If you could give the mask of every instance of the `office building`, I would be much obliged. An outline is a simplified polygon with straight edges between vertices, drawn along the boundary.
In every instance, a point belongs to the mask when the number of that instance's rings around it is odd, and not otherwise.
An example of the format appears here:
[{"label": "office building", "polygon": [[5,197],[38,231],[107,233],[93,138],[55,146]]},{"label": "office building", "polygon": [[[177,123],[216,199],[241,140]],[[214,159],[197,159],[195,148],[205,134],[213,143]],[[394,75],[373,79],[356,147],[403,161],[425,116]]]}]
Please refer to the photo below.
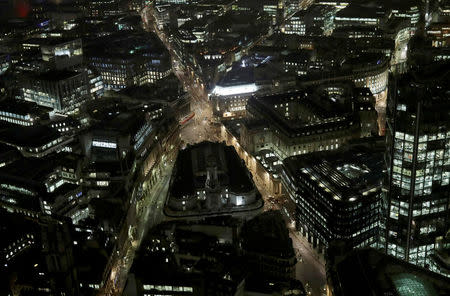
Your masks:
[{"label": "office building", "polygon": [[450,45],[450,24],[448,23],[433,23],[427,27],[426,32],[427,36],[432,39],[432,46],[435,47],[449,47]]},{"label": "office building", "polygon": [[71,40],[66,41],[56,38],[52,40],[44,39],[45,41],[40,47],[42,55],[42,60],[50,65],[51,68],[58,70],[60,70],[80,65],[83,60],[83,56],[82,43],[81,39],[77,39]]},{"label": "office building", "polygon": [[352,3],[347,6],[341,10],[337,12],[334,21],[334,28],[344,27],[361,26],[366,26],[376,28],[380,26],[384,25],[388,18],[388,14],[386,13],[385,8],[380,5],[373,3],[369,3],[366,5],[362,5],[358,3]]},{"label": "office building", "polygon": [[387,203],[388,207],[386,249],[387,253],[419,266],[430,267],[430,258],[437,246],[438,239],[444,237],[448,229],[449,222],[450,174],[449,166],[450,162],[450,118],[448,112],[450,105],[447,88],[449,79],[448,65],[444,64],[439,67],[435,65],[417,72],[413,72],[392,79],[388,104],[387,145],[388,149],[386,156],[388,170],[387,193]]},{"label": "office building", "polygon": [[133,86],[139,86],[148,83],[153,83],[169,75],[171,71],[170,57],[167,50],[156,36],[149,33],[135,33],[133,34],[118,34],[101,38],[88,45],[86,55],[89,65],[101,74],[105,90],[106,89],[118,90]]},{"label": "office building", "polygon": [[296,156],[288,158],[283,161],[282,176],[282,182],[289,196],[296,206],[295,216],[296,228],[320,252],[324,252],[332,241],[338,239],[347,241],[352,247],[379,246],[380,237],[384,234],[382,230],[382,218],[383,210],[382,206],[383,156],[383,147],[381,141],[365,140],[363,142],[344,147],[335,151],[319,152],[303,156]]},{"label": "office building", "polygon": [[45,125],[40,125],[24,126],[20,125],[18,126],[14,126],[10,128],[4,129],[0,132],[0,142],[7,144],[16,148],[26,157],[42,157],[53,152],[59,152],[65,149],[65,147],[74,139],[69,137],[61,135],[57,130]]},{"label": "office building", "polygon": [[336,13],[335,7],[330,6],[320,5],[312,5],[305,10],[301,10],[296,13],[290,18],[286,22],[284,25],[284,34],[293,34],[313,36],[322,36],[328,33],[332,28],[333,23],[333,19]]},{"label": "office building", "polygon": [[[58,295],[77,296],[79,290],[72,246],[71,229],[69,222],[64,219],[59,219],[34,213],[28,215],[23,211],[19,211],[13,206],[8,208],[0,207],[0,231],[2,238],[0,245],[0,253],[3,271],[7,272],[1,281],[2,291],[10,295],[17,291],[22,295]],[[11,273],[15,277],[10,277]]]},{"label": "office building", "polygon": [[253,121],[264,122],[265,128],[260,129],[250,121],[243,124],[240,142],[248,152],[253,153],[263,149],[270,149],[281,160],[290,156],[309,153],[317,151],[334,150],[349,140],[361,137],[361,127],[359,115],[352,110],[351,96],[346,93],[346,88],[338,85],[323,85],[323,86],[299,91],[259,97],[253,97],[248,100],[247,110]]},{"label": "office building", "polygon": [[11,56],[7,54],[4,54],[0,55],[0,75],[4,74],[9,68],[11,65]]},{"label": "office building", "polygon": [[[244,262],[236,253],[238,242],[238,224],[229,217],[220,218],[216,217],[197,222],[170,223],[163,223],[153,229],[147,234],[139,251],[137,259],[133,262],[132,271],[128,278],[126,291],[137,291],[136,295],[142,296],[151,295],[244,295],[246,272],[244,268]],[[156,268],[149,271],[147,266],[155,266]]]},{"label": "office building", "polygon": [[304,13],[302,12],[298,12],[290,18],[284,27],[284,33],[287,34],[291,34],[306,35],[306,26],[304,18]]},{"label": "office building", "polygon": [[5,99],[0,102],[0,121],[6,122],[17,125],[29,126],[37,124],[41,121],[49,119],[49,113],[51,113],[52,109],[47,107],[40,106],[35,103],[21,100],[9,99]]},{"label": "office building", "polygon": [[245,113],[247,101],[249,97],[256,93],[259,88],[255,83],[253,67],[251,66],[242,68],[239,66],[235,66],[220,80],[210,94],[210,98],[213,105],[213,112],[219,116],[226,118],[229,117],[242,117]]},{"label": "office building", "polygon": [[97,18],[102,18],[104,17],[117,15],[121,13],[120,5],[118,0],[92,0],[94,1],[89,1],[87,5],[87,11],[89,16]]},{"label": "office building", "polygon": [[45,73],[34,75],[27,75],[24,79],[22,90],[22,96],[24,100],[34,102],[41,106],[52,108],[56,113],[71,114],[79,112],[81,106],[91,98],[90,89],[87,72],[85,71],[78,72],[66,70],[59,71],[50,71]]},{"label": "office building", "polygon": [[389,3],[384,4],[391,9],[391,18],[395,18],[404,19],[408,20],[412,26],[415,26],[418,22],[420,18],[420,14],[421,4],[418,0],[412,1],[393,1]]}]

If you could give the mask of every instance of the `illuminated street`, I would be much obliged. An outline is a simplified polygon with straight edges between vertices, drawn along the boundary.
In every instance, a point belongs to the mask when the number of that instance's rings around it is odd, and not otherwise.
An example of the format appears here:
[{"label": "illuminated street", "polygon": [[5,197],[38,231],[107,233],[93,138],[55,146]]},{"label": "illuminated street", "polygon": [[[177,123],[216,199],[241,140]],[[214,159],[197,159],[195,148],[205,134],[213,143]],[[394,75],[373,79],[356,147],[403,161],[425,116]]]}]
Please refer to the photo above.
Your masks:
[{"label": "illuminated street", "polygon": [[118,239],[122,247],[115,251],[110,259],[111,265],[109,276],[104,289],[99,291],[101,295],[119,295],[123,289],[136,252],[147,230],[156,225],[164,220],[163,208],[169,184],[171,169],[173,165],[173,161],[169,161],[168,165],[164,165],[162,169],[163,172],[158,181],[151,190],[144,190],[142,199],[135,205],[131,205],[127,217],[126,221],[122,229],[121,235]]},{"label": "illuminated street", "polygon": [[[319,255],[316,250],[314,250],[309,242],[296,231],[294,227],[292,227],[291,219],[286,216],[285,219],[287,224],[296,254],[298,254],[298,261],[296,265],[296,279],[299,279],[304,284],[308,283],[311,288],[311,296],[323,296],[323,288],[326,283],[325,262],[322,255]],[[247,165],[247,167],[252,173],[254,181],[265,202],[264,207],[264,211],[273,210],[280,210],[285,216],[286,214],[284,203],[291,203],[292,201],[284,196],[273,197],[272,194],[267,185],[267,181],[262,180],[256,173],[253,165]]]},{"label": "illuminated street", "polygon": [[[121,236],[118,240],[122,246],[119,250],[115,251],[111,257],[110,262],[110,275],[104,289],[100,291],[100,295],[119,295],[123,289],[136,252],[147,230],[164,220],[163,208],[169,184],[171,170],[173,163],[169,161],[169,165],[163,167],[164,172],[155,186],[149,190],[144,190],[143,197],[136,206],[131,205],[127,217],[126,222],[122,229]],[[219,134],[211,124],[212,112],[206,99],[206,94],[201,85],[195,81],[193,77],[180,69],[174,55],[173,71],[183,83],[191,97],[191,111],[195,112],[194,118],[181,127],[181,138],[184,143],[194,143],[207,140],[212,141],[217,141],[219,140],[215,135]],[[163,41],[165,40],[155,26],[155,30]]]},{"label": "illuminated street", "polygon": [[303,282],[302,283],[310,285],[311,289],[311,295],[315,295],[319,296],[323,295],[323,289],[326,283],[325,263],[324,262],[323,256],[319,256],[315,250],[311,246],[304,237],[301,237],[296,230],[290,228],[290,236],[293,242],[294,247],[298,252],[299,256],[300,254],[301,261],[297,263],[296,268],[296,278]]}]

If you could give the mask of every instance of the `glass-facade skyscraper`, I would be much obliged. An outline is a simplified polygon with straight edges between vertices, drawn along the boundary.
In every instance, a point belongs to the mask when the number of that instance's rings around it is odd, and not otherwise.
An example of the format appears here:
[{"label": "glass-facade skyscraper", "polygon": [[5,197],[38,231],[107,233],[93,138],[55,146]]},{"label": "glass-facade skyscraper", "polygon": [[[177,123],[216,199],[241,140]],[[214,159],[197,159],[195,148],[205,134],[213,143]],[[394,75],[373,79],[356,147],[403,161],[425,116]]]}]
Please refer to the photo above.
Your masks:
[{"label": "glass-facade skyscraper", "polygon": [[387,141],[387,151],[386,156],[388,175],[386,201],[387,208],[386,239],[386,245],[387,253],[417,265],[427,267],[430,261],[429,257],[433,252],[436,246],[436,240],[445,235],[449,228],[450,162],[450,94],[445,85],[450,79],[450,71],[445,72],[438,71],[433,74],[427,73],[421,75],[411,74],[392,79],[388,104]]}]

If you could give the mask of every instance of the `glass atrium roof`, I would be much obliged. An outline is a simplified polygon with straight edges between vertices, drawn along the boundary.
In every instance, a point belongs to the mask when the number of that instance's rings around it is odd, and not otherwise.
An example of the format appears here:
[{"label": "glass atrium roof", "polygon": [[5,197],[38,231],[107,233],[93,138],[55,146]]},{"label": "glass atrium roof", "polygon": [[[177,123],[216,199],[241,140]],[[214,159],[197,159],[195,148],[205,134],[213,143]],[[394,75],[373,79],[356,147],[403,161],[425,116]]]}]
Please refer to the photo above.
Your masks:
[{"label": "glass atrium roof", "polygon": [[427,283],[418,277],[412,274],[402,273],[391,277],[399,296],[437,296],[437,293],[431,284]]}]

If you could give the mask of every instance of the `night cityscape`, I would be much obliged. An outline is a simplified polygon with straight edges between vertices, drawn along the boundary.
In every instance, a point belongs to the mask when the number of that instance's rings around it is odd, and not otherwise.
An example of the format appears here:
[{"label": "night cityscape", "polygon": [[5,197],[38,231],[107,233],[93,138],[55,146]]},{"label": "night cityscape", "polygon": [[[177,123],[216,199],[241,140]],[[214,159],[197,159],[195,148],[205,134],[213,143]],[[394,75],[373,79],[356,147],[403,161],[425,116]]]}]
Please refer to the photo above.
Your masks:
[{"label": "night cityscape", "polygon": [[0,296],[275,296],[450,296],[450,0],[0,0]]}]

